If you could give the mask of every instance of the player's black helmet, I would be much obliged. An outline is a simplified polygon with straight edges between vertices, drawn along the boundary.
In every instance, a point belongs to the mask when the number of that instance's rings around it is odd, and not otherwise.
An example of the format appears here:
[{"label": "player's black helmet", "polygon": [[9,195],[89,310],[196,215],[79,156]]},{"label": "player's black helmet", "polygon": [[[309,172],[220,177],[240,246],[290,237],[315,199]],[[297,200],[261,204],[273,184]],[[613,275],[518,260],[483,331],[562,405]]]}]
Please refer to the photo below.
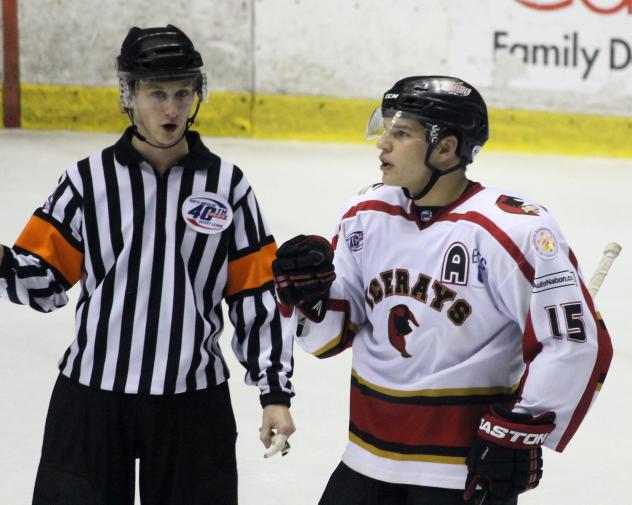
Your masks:
[{"label": "player's black helmet", "polygon": [[464,164],[469,164],[488,139],[489,135],[487,107],[479,92],[471,85],[459,78],[444,76],[414,76],[402,79],[384,94],[381,106],[382,117],[391,117],[397,110],[421,121],[427,129],[429,142],[434,142],[447,134],[455,134],[459,141],[458,153]]},{"label": "player's black helmet", "polygon": [[123,42],[120,54],[115,61],[121,89],[121,103],[125,109],[130,107],[135,83],[140,80],[177,80],[191,78],[195,79],[194,87],[202,102],[206,97],[206,79],[203,69],[202,57],[189,38],[183,31],[172,25],[164,27],[144,28],[132,27]]}]

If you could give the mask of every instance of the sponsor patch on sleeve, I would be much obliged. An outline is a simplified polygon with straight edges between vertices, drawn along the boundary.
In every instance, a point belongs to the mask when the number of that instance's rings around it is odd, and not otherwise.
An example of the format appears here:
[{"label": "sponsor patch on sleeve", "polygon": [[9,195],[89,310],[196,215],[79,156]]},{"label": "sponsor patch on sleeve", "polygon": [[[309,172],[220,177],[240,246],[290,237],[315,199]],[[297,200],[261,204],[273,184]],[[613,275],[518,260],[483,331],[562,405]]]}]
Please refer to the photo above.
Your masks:
[{"label": "sponsor patch on sleeve", "polygon": [[571,286],[576,286],[577,282],[575,272],[568,270],[565,270],[556,272],[536,277],[533,284],[533,293],[539,293],[553,289]]}]

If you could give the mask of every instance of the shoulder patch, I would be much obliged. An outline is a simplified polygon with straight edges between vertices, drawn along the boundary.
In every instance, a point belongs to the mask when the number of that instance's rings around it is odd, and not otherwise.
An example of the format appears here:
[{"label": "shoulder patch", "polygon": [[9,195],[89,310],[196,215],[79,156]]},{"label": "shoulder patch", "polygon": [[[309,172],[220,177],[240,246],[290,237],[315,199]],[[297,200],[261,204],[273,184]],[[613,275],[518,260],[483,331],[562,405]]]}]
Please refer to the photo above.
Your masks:
[{"label": "shoulder patch", "polygon": [[558,241],[553,231],[547,227],[541,227],[534,230],[531,235],[531,242],[536,253],[543,258],[553,258],[557,255],[559,250]]},{"label": "shoulder patch", "polygon": [[380,187],[383,186],[383,183],[377,183],[370,185],[362,189],[358,192],[358,195],[362,195],[367,193]]},{"label": "shoulder patch", "polygon": [[525,203],[522,199],[507,195],[502,195],[496,200],[496,205],[502,210],[508,213],[523,215],[536,216],[540,216],[540,207],[537,205]]}]

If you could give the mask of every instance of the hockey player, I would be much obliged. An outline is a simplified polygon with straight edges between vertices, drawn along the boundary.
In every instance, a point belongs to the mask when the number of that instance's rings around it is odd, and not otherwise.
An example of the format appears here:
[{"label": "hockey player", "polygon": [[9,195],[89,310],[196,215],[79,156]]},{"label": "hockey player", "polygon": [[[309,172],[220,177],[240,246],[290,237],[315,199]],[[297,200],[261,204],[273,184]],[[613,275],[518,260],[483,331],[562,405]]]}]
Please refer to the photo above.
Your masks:
[{"label": "hockey player", "polygon": [[606,375],[612,355],[611,341],[588,293],[574,255],[553,217],[544,207],[512,191],[485,187],[467,178],[466,168],[488,139],[488,119],[485,101],[471,85],[454,77],[405,77],[388,90],[369,122],[367,136],[377,137],[382,181],[351,200],[343,212],[331,246],[326,239],[312,235],[295,237],[282,245],[273,264],[277,294],[296,330],[297,343],[321,359],[352,348],[349,442],[341,462],[330,479],[319,504],[380,505],[516,504],[518,494],[538,486],[542,473],[542,445],[562,452],[576,431]]},{"label": "hockey player", "polygon": [[117,58],[122,105],[133,122],[117,143],[69,167],[44,205],[37,209],[12,248],[0,247],[0,297],[47,313],[68,303],[67,290],[80,280],[81,290],[77,306],[75,339],[60,360],[60,373],[50,403],[33,500],[34,505],[128,505],[134,502],[135,460],[140,460],[139,491],[143,505],[233,505],[237,503],[236,428],[227,382],[229,374],[217,341],[223,329],[222,298],[227,302],[235,331],[231,346],[247,371],[246,381],[260,388],[263,411],[260,438],[267,448],[274,432],[287,437],[295,430],[289,408],[292,390],[292,335],[281,332],[281,321],[274,298],[271,265],[276,246],[250,185],[238,167],[207,150],[196,132],[188,131],[207,92],[202,59],[190,40],[178,27],[131,28]]}]

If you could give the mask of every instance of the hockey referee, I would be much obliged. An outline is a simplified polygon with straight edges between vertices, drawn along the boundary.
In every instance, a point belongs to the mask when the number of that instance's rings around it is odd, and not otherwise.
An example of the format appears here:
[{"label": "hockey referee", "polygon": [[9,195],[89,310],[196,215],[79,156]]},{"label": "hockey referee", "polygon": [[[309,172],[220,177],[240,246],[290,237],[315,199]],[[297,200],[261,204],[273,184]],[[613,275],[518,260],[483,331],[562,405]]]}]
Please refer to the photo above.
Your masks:
[{"label": "hockey referee", "polygon": [[140,459],[139,491],[143,505],[232,505],[237,503],[236,426],[227,384],[229,373],[218,344],[223,327],[221,300],[226,300],[234,330],[232,348],[246,370],[246,382],[260,387],[263,415],[260,439],[269,448],[273,437],[284,439],[295,431],[289,409],[292,390],[292,335],[283,331],[273,292],[271,265],[277,247],[252,190],[241,169],[207,150],[198,133],[189,130],[207,93],[202,58],[186,34],[173,25],[154,28],[130,28],[117,59],[121,104],[132,122],[117,143],[70,166],[45,204],[36,210],[13,247],[0,247],[0,297],[47,313],[68,304],[67,290],[80,281],[74,340],[59,361],[60,374],[53,391],[46,422],[42,452],[34,492],[33,505],[132,505],[135,498],[135,459]]}]

